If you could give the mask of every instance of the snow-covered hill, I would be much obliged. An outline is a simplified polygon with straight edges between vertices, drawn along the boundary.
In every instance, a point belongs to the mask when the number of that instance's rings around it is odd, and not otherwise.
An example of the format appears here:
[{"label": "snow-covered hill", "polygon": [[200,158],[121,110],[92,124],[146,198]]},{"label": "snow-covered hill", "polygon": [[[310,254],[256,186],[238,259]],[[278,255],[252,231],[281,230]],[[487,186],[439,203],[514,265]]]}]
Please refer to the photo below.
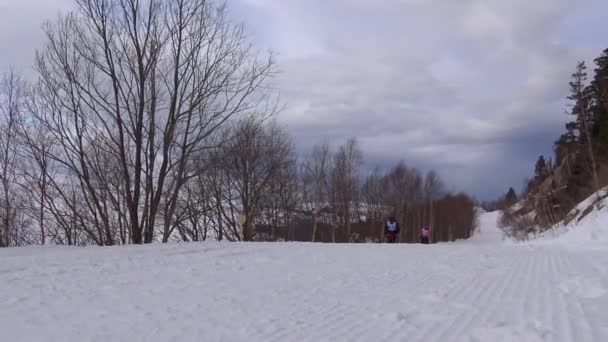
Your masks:
[{"label": "snow-covered hill", "polygon": [[435,245],[346,245],[291,243],[215,243],[99,248],[29,248],[0,250],[0,330],[5,341],[367,341],[608,341],[608,249],[564,248],[563,243],[549,242],[542,244],[506,244],[496,226],[497,213],[484,213],[480,218],[480,230],[471,240]]},{"label": "snow-covered hill", "polygon": [[608,247],[608,188],[599,191],[590,196],[579,204],[572,210],[564,221],[557,224],[553,228],[542,234],[535,240],[539,243],[558,243],[564,245],[581,247],[586,248],[601,248]]},{"label": "snow-covered hill", "polygon": [[499,243],[504,241],[504,233],[498,227],[498,221],[500,214],[498,211],[494,212],[486,212],[480,209],[479,208],[478,224],[478,228],[474,235],[466,242],[478,243],[477,244]]}]

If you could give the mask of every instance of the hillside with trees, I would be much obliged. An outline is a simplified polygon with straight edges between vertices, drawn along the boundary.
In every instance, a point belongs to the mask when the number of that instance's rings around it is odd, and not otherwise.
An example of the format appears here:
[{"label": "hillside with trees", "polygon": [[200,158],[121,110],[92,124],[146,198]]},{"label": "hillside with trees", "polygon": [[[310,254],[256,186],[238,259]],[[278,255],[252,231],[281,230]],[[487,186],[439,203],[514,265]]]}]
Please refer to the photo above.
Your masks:
[{"label": "hillside with trees", "polygon": [[594,193],[598,193],[595,203],[599,203],[603,198],[597,191],[608,185],[608,49],[594,60],[594,68],[590,75],[585,61],[578,63],[569,83],[569,104],[568,113],[572,119],[565,125],[565,132],[554,142],[554,156],[548,159],[541,155],[536,162],[534,176],[527,182],[517,205],[513,206],[512,201],[503,204],[504,212],[501,223],[511,235],[524,239],[530,235],[549,229],[560,222],[567,223],[575,216],[571,211],[582,201]]}]

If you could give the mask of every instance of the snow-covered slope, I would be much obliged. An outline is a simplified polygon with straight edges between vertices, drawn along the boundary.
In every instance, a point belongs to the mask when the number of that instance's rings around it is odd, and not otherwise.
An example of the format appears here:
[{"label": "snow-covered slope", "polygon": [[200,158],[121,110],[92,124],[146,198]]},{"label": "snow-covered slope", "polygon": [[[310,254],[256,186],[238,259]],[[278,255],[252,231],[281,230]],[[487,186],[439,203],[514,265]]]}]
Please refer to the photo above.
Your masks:
[{"label": "snow-covered slope", "polygon": [[494,212],[486,212],[482,210],[479,210],[479,216],[478,229],[474,234],[467,242],[477,243],[479,244],[498,243],[504,241],[504,235],[503,231],[498,228],[498,221],[500,214],[498,211]]},{"label": "snow-covered slope", "polygon": [[559,223],[552,229],[541,235],[537,242],[542,243],[558,243],[564,245],[582,247],[586,248],[593,247],[608,247],[608,198],[606,197],[608,189],[603,189],[592,195],[574,208],[568,216],[568,223]]},{"label": "snow-covered slope", "polygon": [[480,219],[480,232],[470,241],[432,245],[348,245],[281,243],[216,243],[100,248],[29,248],[0,250],[0,329],[3,341],[348,341],[608,341],[608,251],[565,248],[558,244],[532,245],[504,244],[495,224],[497,213],[485,213]]}]

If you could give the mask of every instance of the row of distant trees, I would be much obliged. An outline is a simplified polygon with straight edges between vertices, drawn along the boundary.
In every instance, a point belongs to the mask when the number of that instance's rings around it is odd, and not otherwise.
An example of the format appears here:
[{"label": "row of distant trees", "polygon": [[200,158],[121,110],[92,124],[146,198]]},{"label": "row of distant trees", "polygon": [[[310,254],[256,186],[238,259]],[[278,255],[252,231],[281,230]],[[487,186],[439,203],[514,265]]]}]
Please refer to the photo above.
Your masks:
[{"label": "row of distant trees", "polygon": [[225,5],[203,0],[145,1],[115,0],[76,0],[77,9],[45,25],[46,44],[36,55],[37,80],[28,83],[15,71],[5,73],[0,84],[0,247],[33,244],[101,245],[134,244],[172,241],[234,240],[375,241],[382,239],[383,220],[389,215],[396,215],[404,228],[402,241],[414,241],[420,225],[432,225],[436,242],[469,237],[474,226],[473,202],[467,195],[447,195],[436,172],[425,175],[401,163],[386,174],[376,170],[363,181],[361,148],[354,138],[332,151],[328,144],[315,147],[310,155],[298,158],[292,137],[272,119],[278,108],[269,81],[276,72],[273,55],[262,55],[253,50],[242,27],[227,20]]},{"label": "row of distant trees", "polygon": [[565,126],[565,131],[554,144],[554,154],[552,158],[539,157],[535,165],[534,176],[527,181],[520,197],[523,205],[504,216],[504,224],[516,230],[515,235],[524,237],[533,230],[546,229],[568,218],[569,212],[579,203],[608,184],[608,49],[594,60],[595,67],[590,80],[585,62],[578,63],[569,83],[570,93],[568,97],[570,104],[568,112],[572,119]]},{"label": "row of distant trees", "polygon": [[367,208],[367,222],[380,224],[383,217],[388,214],[396,217],[403,227],[400,234],[400,241],[407,242],[419,242],[420,227],[428,226],[432,228],[432,241],[450,241],[469,238],[476,227],[475,201],[466,194],[447,194],[443,182],[435,171],[430,171],[423,175],[416,169],[408,167],[403,163],[399,163],[387,173],[383,173],[377,169],[367,177],[363,185],[362,195]]},{"label": "row of distant trees", "polygon": [[[364,177],[359,176],[362,159],[361,152],[356,140],[350,140],[335,152],[331,152],[328,145],[321,145],[314,147],[310,157],[306,159],[302,165],[302,195],[305,217],[312,222],[311,241],[384,241],[384,225],[388,216],[394,216],[402,227],[399,238],[403,242],[419,242],[420,230],[424,225],[432,227],[434,241],[447,241],[469,238],[476,226],[475,203],[467,194],[448,194],[445,190],[444,183],[434,170],[424,174],[402,162],[385,171],[377,168]],[[325,227],[324,232],[320,231],[319,227]]]}]

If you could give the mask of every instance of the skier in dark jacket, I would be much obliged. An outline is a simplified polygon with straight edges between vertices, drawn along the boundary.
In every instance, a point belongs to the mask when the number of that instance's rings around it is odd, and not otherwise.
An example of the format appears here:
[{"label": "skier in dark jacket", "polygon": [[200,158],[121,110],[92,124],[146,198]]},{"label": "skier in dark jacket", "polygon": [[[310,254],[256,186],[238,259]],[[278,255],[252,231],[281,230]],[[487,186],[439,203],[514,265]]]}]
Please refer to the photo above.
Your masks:
[{"label": "skier in dark jacket", "polygon": [[386,242],[391,243],[395,243],[397,238],[397,236],[399,233],[399,226],[397,221],[395,217],[390,217],[386,223],[385,226],[385,232]]}]

